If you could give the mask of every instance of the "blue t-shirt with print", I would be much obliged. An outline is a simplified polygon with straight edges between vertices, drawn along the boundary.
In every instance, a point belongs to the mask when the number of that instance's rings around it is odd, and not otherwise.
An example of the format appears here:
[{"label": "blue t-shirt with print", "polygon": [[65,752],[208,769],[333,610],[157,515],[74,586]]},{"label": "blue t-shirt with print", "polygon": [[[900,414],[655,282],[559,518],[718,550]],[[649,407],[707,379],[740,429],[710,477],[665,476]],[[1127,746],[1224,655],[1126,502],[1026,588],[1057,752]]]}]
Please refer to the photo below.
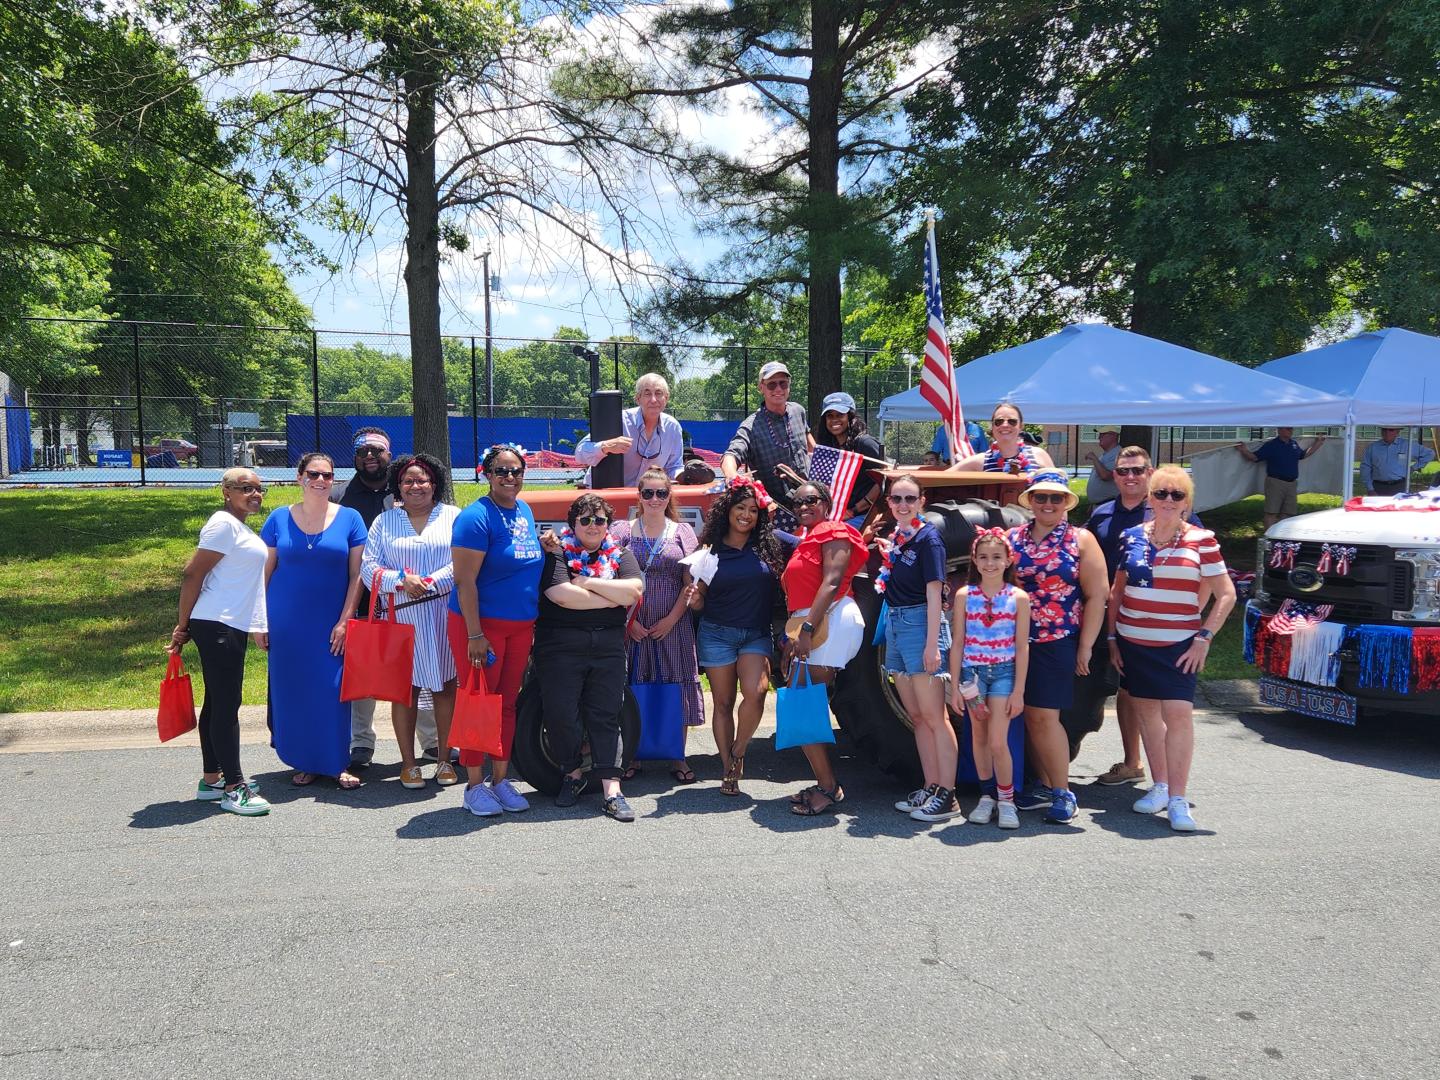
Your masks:
[{"label": "blue t-shirt with print", "polygon": [[[513,511],[500,507],[485,496],[464,509],[455,521],[452,532],[452,547],[485,552],[485,557],[477,576],[478,612],[481,617],[517,621],[534,620],[538,614],[540,573],[544,559],[532,511],[524,501],[518,501]],[[458,587],[450,594],[449,609],[460,615]]]},{"label": "blue t-shirt with print", "polygon": [[893,555],[891,569],[884,597],[892,608],[922,605],[927,602],[926,587],[930,581],[946,581],[946,556],[943,538],[932,524],[927,523]]}]

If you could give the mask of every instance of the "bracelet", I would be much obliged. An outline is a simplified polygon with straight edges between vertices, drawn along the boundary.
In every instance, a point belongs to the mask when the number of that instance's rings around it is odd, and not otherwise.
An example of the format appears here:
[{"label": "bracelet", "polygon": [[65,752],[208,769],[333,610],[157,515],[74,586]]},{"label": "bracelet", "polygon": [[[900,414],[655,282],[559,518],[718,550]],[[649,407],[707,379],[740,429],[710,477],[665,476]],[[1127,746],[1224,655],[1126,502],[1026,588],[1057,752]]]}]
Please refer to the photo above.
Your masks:
[{"label": "bracelet", "polygon": [[1117,635],[1110,635],[1107,637],[1107,641],[1114,642],[1118,640]]},{"label": "bracelet", "polygon": [[472,641],[477,640],[484,639],[486,636],[483,632],[479,634],[468,635],[468,640]]}]

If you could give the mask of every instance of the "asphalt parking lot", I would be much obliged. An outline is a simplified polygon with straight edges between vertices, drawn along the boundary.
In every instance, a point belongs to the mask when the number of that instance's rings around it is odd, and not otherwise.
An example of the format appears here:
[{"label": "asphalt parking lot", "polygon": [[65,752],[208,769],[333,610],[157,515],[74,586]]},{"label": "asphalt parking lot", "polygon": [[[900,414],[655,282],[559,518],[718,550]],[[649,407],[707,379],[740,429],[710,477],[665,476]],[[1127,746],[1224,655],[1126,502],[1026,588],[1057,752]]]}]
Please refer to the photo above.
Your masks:
[{"label": "asphalt parking lot", "polygon": [[1136,791],[1091,783],[1119,753],[1112,719],[1072,766],[1082,811],[1075,827],[1046,826],[1029,813],[1015,834],[965,823],[923,827],[889,808],[902,790],[854,761],[841,762],[848,798],[839,814],[810,821],[788,815],[783,797],[805,781],[800,753],[753,747],[742,798],[723,798],[711,742],[691,757],[702,783],[679,788],[657,767],[626,788],[642,818],[631,826],[602,819],[593,794],[569,812],[538,802],[531,814],[479,820],[460,810],[460,789],[405,792],[393,766],[373,768],[358,793],[323,783],[296,790],[267,746],[247,745],[244,760],[277,807],[267,819],[239,819],[192,800],[199,754],[189,747],[48,750],[13,735],[0,756],[0,864],[4,869],[0,1052],[5,1077],[407,1077],[449,1072],[511,1077],[575,1075],[650,1077],[1114,1076],[1220,1080],[1229,1077],[1434,1077],[1440,1074],[1435,998],[1440,731],[1429,717],[1345,730],[1281,713],[1201,712],[1192,795],[1201,832],[1185,837],[1128,809]]}]

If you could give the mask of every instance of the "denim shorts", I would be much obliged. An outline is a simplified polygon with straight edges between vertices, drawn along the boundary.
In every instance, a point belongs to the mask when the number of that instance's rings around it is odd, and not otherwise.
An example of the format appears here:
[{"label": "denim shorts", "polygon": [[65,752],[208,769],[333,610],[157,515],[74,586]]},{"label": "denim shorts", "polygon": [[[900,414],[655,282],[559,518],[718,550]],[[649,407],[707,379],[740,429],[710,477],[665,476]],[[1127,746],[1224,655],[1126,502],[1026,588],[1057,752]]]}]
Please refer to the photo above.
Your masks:
[{"label": "denim shorts", "polygon": [[696,642],[698,663],[701,668],[723,667],[735,664],[739,655],[748,654],[771,656],[773,651],[770,629],[733,627],[712,622],[702,618],[699,625]]},{"label": "denim shorts", "polygon": [[[886,645],[886,670],[893,675],[925,675],[923,654],[927,635],[927,604],[887,608]],[[947,673],[952,639],[949,622],[942,613],[939,624],[940,666],[935,674]]]},{"label": "denim shorts", "polygon": [[1003,696],[1008,697],[1013,693],[1015,686],[1015,665],[1014,661],[995,664],[963,665],[962,681],[968,682],[972,677],[978,680],[981,697]]}]

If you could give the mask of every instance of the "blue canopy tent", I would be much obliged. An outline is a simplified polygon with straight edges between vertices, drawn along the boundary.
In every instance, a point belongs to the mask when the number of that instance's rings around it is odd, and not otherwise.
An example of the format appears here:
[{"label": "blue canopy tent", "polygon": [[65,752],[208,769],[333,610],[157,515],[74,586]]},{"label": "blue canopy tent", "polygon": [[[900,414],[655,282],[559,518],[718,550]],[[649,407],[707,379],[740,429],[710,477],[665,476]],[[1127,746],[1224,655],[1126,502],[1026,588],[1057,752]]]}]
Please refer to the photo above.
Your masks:
[{"label": "blue canopy tent", "polygon": [[[1019,406],[1028,421],[1056,424],[1083,424],[1101,421],[1142,425],[1332,425],[1345,423],[1347,402],[1342,398],[1200,352],[1102,324],[1074,324],[1050,336],[975,359],[956,368],[957,387],[968,418],[988,416],[996,404],[1006,402]],[[916,387],[881,401],[880,420],[934,420],[938,416]]]},{"label": "blue canopy tent", "polygon": [[[1347,460],[1354,461],[1356,424],[1402,427],[1440,423],[1440,338],[1393,327],[1361,334],[1331,345],[1279,358],[1260,366],[1258,370],[1347,400],[1346,437]],[[1346,498],[1352,493],[1353,478],[1347,469]]]}]

